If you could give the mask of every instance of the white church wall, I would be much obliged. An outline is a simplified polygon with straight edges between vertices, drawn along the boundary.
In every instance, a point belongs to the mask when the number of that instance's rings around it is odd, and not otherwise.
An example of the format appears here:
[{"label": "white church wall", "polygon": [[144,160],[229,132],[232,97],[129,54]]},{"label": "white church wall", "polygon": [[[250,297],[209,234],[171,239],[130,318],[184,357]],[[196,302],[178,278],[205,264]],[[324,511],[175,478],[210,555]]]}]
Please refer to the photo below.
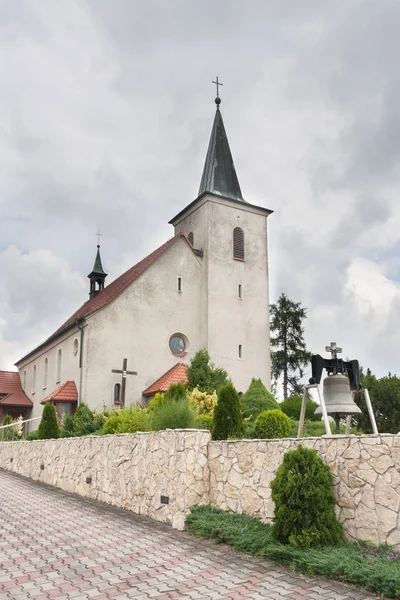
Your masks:
[{"label": "white church wall", "polygon": [[[177,240],[125,290],[111,303],[87,319],[84,348],[87,353],[86,364],[91,365],[83,374],[82,398],[92,408],[100,410],[113,404],[113,385],[121,381],[121,375],[111,373],[112,368],[121,369],[123,358],[128,358],[128,370],[137,371],[137,376],[127,375],[126,405],[146,402],[141,395],[143,391],[178,362],[188,363],[197,350],[201,347],[201,260],[194,255],[185,240],[181,238]],[[184,356],[176,356],[171,353],[168,343],[170,336],[175,333],[183,333],[189,340],[188,353]],[[182,293],[177,292],[177,277],[182,277]]]},{"label": "white church wall", "polygon": [[[40,401],[52,392],[63,383],[68,380],[74,381],[79,390],[79,365],[80,331],[76,327],[64,334],[58,339],[46,345],[17,364],[21,381],[23,386],[25,378],[24,373],[26,370],[26,382],[24,391],[33,403],[33,408],[29,418],[41,417],[43,406]],[[57,365],[59,349],[61,352],[61,363],[60,376],[58,379]],[[38,421],[31,423],[30,430],[36,429],[38,425]],[[47,379],[45,381],[45,362],[47,358]],[[78,340],[78,350],[74,344],[74,340]],[[34,370],[36,366],[36,375],[34,378]]]},{"label": "white church wall", "polygon": [[[268,283],[267,216],[264,210],[245,204],[241,204],[213,196],[207,195],[177,220],[173,220],[176,233],[183,232],[186,236],[192,231],[194,238],[194,246],[204,250],[202,317],[205,342],[213,361],[227,370],[238,390],[245,391],[249,385],[252,377],[261,378],[265,385],[270,388],[269,290]],[[245,261],[233,260],[233,230],[236,226],[244,230],[245,246]],[[242,300],[238,296],[238,284],[241,284]],[[242,358],[239,358],[239,344],[242,348]]]}]

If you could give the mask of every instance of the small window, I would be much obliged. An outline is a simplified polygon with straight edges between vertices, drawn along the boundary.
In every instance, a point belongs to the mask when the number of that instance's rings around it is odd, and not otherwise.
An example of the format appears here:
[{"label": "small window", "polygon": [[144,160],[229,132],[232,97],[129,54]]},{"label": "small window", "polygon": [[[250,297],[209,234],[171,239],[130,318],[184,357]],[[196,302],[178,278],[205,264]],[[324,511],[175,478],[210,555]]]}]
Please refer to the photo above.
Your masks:
[{"label": "small window", "polygon": [[74,356],[76,356],[78,352],[79,346],[78,340],[79,339],[75,338],[73,344],[73,352]]},{"label": "small window", "polygon": [[244,260],[245,256],[244,251],[244,233],[242,229],[236,226],[233,231],[233,258],[237,260]]},{"label": "small window", "polygon": [[23,391],[27,390],[26,389],[26,376],[27,378],[26,370],[24,370],[23,377]]},{"label": "small window", "polygon": [[242,299],[242,285],[240,284],[238,284],[238,297],[241,301]]},{"label": "small window", "polygon": [[36,365],[34,365],[33,370],[32,388],[32,393],[35,393],[36,381]]},{"label": "small window", "polygon": [[242,345],[239,345],[238,348],[238,355],[239,359],[242,359],[243,358],[242,353],[243,355],[242,350]]},{"label": "small window", "polygon": [[61,349],[58,350],[57,359],[57,368],[56,379],[56,383],[59,383],[61,379],[61,369],[62,353]]},{"label": "small window", "polygon": [[48,359],[46,356],[44,363],[44,373],[43,388],[45,388],[47,387],[48,371]]},{"label": "small window", "polygon": [[191,245],[193,246],[194,244],[194,237],[193,232],[190,232],[188,235],[188,239]]},{"label": "small window", "polygon": [[188,346],[188,342],[187,337],[180,333],[175,333],[170,337],[169,342],[169,347],[171,352],[176,356],[185,356],[187,352]]},{"label": "small window", "polygon": [[182,277],[178,277],[177,280],[177,289],[178,293],[181,293],[182,291]]},{"label": "small window", "polygon": [[114,391],[113,398],[114,404],[120,404],[121,400],[121,385],[120,383],[116,383],[114,386]]}]

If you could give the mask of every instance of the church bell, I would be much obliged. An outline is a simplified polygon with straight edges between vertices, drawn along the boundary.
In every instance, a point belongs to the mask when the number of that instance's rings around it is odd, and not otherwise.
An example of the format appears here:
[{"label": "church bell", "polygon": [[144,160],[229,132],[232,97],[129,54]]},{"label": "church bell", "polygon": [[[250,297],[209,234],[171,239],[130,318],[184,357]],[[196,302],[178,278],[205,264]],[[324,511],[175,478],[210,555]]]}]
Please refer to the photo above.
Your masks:
[{"label": "church bell", "polygon": [[[349,379],[344,374],[338,373],[339,374],[328,375],[323,382],[323,395],[325,402],[327,414],[333,416],[336,422],[341,416],[345,416],[355,414],[361,414],[361,410],[354,402],[350,389]],[[322,414],[321,405],[316,409],[315,414]]]}]

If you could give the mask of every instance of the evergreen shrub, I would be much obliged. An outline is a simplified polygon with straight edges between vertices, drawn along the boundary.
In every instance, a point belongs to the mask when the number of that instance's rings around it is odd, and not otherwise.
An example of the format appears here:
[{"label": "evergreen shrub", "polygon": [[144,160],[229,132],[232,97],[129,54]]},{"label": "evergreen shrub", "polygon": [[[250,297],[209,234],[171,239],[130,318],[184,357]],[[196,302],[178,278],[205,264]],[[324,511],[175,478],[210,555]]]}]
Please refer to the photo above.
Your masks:
[{"label": "evergreen shrub", "polygon": [[151,401],[150,401],[148,406],[146,410],[150,413],[156,408],[163,402],[165,398],[165,394],[163,393],[157,392]]},{"label": "evergreen shrub", "polygon": [[194,426],[197,429],[207,429],[211,432],[213,424],[213,419],[211,416],[204,414],[200,414],[195,417]]},{"label": "evergreen shrub", "polygon": [[212,434],[212,440],[225,440],[229,438],[242,438],[245,430],[241,405],[238,393],[231,382],[219,389],[218,394],[218,401],[214,411]]},{"label": "evergreen shrub", "polygon": [[[14,439],[15,435],[14,430],[13,432],[13,427],[8,427],[6,428],[1,430],[0,436],[0,440],[7,441],[11,441]],[[10,415],[6,415],[3,420],[2,425],[11,425],[13,421],[12,417]]]},{"label": "evergreen shrub", "polygon": [[297,547],[307,548],[322,546],[330,546],[338,544],[342,538],[342,526],[337,520],[335,514],[335,500],[332,487],[333,479],[329,469],[315,450],[306,448],[300,445],[297,449],[286,452],[282,463],[277,471],[275,479],[271,482],[272,498],[275,504],[273,527],[273,536],[277,541]]},{"label": "evergreen shrub", "polygon": [[290,433],[292,421],[288,416],[278,409],[264,411],[255,419],[255,426],[254,430],[256,438],[263,439],[274,439],[288,437],[289,433]]},{"label": "evergreen shrub", "polygon": [[194,409],[186,397],[182,398],[174,399],[167,401],[167,396],[164,401],[155,409],[151,412],[151,418],[152,430],[157,431],[167,429],[183,429],[194,428],[196,414]]},{"label": "evergreen shrub", "polygon": [[228,379],[228,374],[223,368],[217,367],[211,362],[209,352],[205,349],[200,349],[195,355],[187,368],[187,376],[188,380],[187,387],[190,390],[197,388],[201,391],[211,394],[227,383]]},{"label": "evergreen shrub", "polygon": [[93,412],[84,402],[81,402],[76,410],[75,414],[65,414],[62,421],[61,432],[60,431],[61,437],[75,437],[88,435],[101,430],[107,418],[105,414]]},{"label": "evergreen shrub", "polygon": [[169,401],[186,400],[187,398],[187,392],[185,384],[181,383],[171,384],[164,396],[165,401]]},{"label": "evergreen shrub", "polygon": [[244,418],[250,418],[253,422],[258,415],[262,412],[279,408],[279,405],[271,393],[267,389],[260,379],[253,378],[247,391],[243,395],[241,399]]},{"label": "evergreen shrub", "polygon": [[188,397],[189,401],[193,404],[196,410],[199,415],[206,415],[212,418],[218,399],[217,393],[210,394],[201,391],[195,388],[188,393]]},{"label": "evergreen shrub", "polygon": [[104,434],[135,433],[138,431],[149,431],[151,428],[150,415],[147,410],[137,406],[132,406],[130,409],[126,408],[113,412],[107,419],[104,424],[102,429]]},{"label": "evergreen shrub", "polygon": [[38,439],[55,439],[59,438],[60,434],[59,427],[57,421],[56,411],[54,406],[51,402],[47,402],[44,407],[41,420],[39,425],[38,432]]},{"label": "evergreen shrub", "polygon": [[[280,410],[290,417],[296,420],[299,420],[300,416],[302,401],[303,400],[301,396],[291,396],[278,405]],[[306,402],[306,408],[305,419],[313,421],[321,421],[321,415],[315,415],[314,413],[318,406],[314,401],[308,398]]]},{"label": "evergreen shrub", "polygon": [[39,435],[38,430],[33,430],[35,431],[28,432],[26,436],[26,440],[29,441],[37,440],[39,439]]}]

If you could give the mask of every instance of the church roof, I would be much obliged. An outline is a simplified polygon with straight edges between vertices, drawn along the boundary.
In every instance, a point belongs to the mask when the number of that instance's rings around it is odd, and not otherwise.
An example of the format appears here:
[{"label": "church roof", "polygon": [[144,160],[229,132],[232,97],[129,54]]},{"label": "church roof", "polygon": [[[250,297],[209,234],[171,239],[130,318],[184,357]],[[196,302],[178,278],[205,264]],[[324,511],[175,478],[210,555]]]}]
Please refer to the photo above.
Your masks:
[{"label": "church roof", "polygon": [[151,396],[159,392],[166,392],[172,384],[181,383],[187,384],[187,366],[183,363],[178,363],[157,380],[143,392],[143,396]]},{"label": "church roof", "polygon": [[59,336],[70,328],[75,326],[85,318],[107,305],[120,294],[153,263],[179,238],[183,238],[190,248],[193,253],[194,251],[191,245],[183,233],[179,233],[172,238],[128,270],[98,293],[86,302],[46,340],[15,363],[18,364],[45,345]]},{"label": "church roof", "polygon": [[4,371],[0,371],[0,404],[10,406],[23,406],[31,408],[33,404],[29,398],[25,394],[22,389],[20,378],[18,372]]},{"label": "church roof", "polygon": [[78,402],[78,394],[75,382],[68,380],[60,386],[50,394],[41,400],[41,404],[51,401],[56,402]]},{"label": "church roof", "polygon": [[200,196],[206,192],[216,194],[228,198],[245,202],[242,196],[241,190],[235,169],[221,113],[218,103],[213,126],[201,181],[198,196]]}]

